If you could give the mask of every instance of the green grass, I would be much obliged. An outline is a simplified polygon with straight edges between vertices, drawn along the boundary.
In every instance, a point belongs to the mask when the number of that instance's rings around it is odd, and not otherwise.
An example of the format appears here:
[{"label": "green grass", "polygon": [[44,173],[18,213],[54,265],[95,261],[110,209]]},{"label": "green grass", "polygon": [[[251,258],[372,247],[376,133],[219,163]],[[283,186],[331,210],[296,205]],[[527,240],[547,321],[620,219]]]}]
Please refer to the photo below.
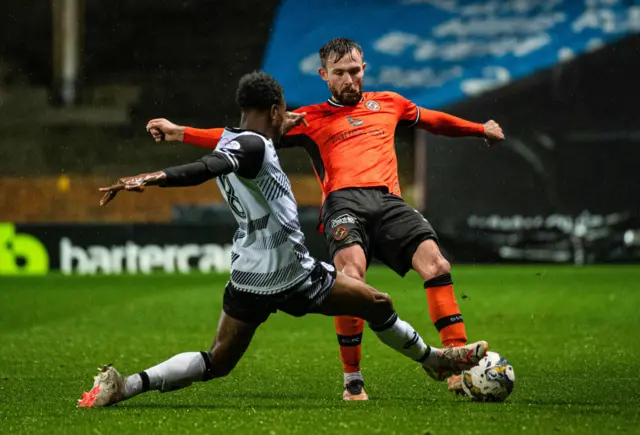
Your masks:
[{"label": "green grass", "polygon": [[[517,376],[516,389],[505,404],[475,404],[447,393],[445,385],[427,380],[419,367],[385,347],[367,330],[363,348],[363,370],[371,400],[367,403],[341,402],[342,376],[332,319],[312,315],[299,320],[279,313],[261,327],[244,359],[230,376],[169,394],[149,393],[109,409],[95,410],[76,409],[76,401],[90,385],[97,365],[113,362],[124,373],[136,372],[180,352],[208,349],[215,331],[225,279],[223,275],[86,277],[0,278],[0,433],[230,433],[259,434],[364,433],[399,434],[640,433],[638,374],[640,365],[637,337],[640,326],[640,267],[559,268],[559,267],[459,267],[454,271],[457,293],[469,296],[460,302],[471,339],[486,339],[513,364]],[[371,269],[368,282],[392,295],[400,316],[414,325],[428,342],[439,343],[428,316],[421,281],[415,275],[402,280],[385,269]]]}]

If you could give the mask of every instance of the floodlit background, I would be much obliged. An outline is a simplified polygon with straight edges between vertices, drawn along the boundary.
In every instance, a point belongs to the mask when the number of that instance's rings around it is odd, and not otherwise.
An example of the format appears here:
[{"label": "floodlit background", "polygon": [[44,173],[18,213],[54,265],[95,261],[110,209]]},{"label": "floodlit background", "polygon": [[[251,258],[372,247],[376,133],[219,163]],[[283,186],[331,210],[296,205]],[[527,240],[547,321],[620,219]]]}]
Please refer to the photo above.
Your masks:
[{"label": "floodlit background", "polygon": [[[450,421],[463,433],[480,433],[462,423],[483,419],[486,432],[582,433],[638,430],[637,356],[633,349],[638,324],[640,243],[640,1],[625,0],[2,0],[0,8],[0,346],[0,427],[29,432],[69,424],[69,431],[133,432],[144,429],[191,431],[195,427],[249,433],[314,433],[320,426],[329,432],[378,433],[448,433]],[[500,408],[474,407],[431,386],[423,390],[421,377],[372,340],[364,345],[364,365],[374,403],[360,409],[339,407],[340,367],[331,320],[275,318],[270,338],[262,331],[235,378],[195,391],[142,399],[110,414],[70,414],[95,365],[113,360],[134,371],[186,348],[207,348],[215,328],[235,224],[214,183],[186,189],[150,189],[142,195],[122,195],[106,208],[100,208],[98,188],[125,176],[188,162],[208,151],[180,143],[155,143],[144,129],[147,120],[159,117],[199,128],[233,126],[240,120],[233,96],[241,75],[262,68],[282,82],[290,109],[324,101],[330,94],[317,73],[319,46],[340,35],[361,43],[367,63],[364,90],[394,90],[422,106],[482,123],[492,118],[502,125],[508,140],[492,150],[476,139],[449,139],[399,127],[395,139],[404,198],[430,220],[440,236],[443,253],[453,263],[456,288],[472,338],[486,338],[511,360],[522,379],[510,405]],[[304,150],[282,150],[279,156],[293,184],[308,245],[313,254],[326,260],[324,237],[315,232],[321,193]],[[394,296],[397,308],[434,342],[438,337],[428,319],[422,285],[414,275],[403,281],[376,265],[369,282]],[[167,426],[157,426],[170,412],[175,419]]]},{"label": "floodlit background", "polygon": [[[195,224],[234,225],[214,185],[151,192],[121,198],[109,208],[99,208],[96,188],[124,176],[189,161],[206,151],[182,144],[155,144],[144,130],[146,121],[157,116],[200,128],[235,125],[239,116],[234,104],[234,91],[240,75],[262,67],[282,82],[291,108],[324,101],[329,93],[317,74],[317,48],[336,35],[353,38],[363,46],[368,66],[364,89],[396,91],[424,107],[441,110],[478,122],[495,119],[502,125],[509,139],[497,149],[487,150],[478,140],[449,140],[409,129],[398,129],[396,144],[405,199],[424,212],[440,232],[448,258],[458,262],[540,261],[565,263],[632,262],[640,260],[638,146],[637,78],[640,74],[639,54],[640,5],[623,0],[561,1],[516,0],[508,1],[249,1],[232,2],[181,0],[92,1],[60,0],[34,3],[5,0],[2,9],[0,73],[0,220],[16,226],[3,232],[32,234],[45,243],[52,270],[67,264],[66,273],[84,263],[65,248],[150,243],[160,244],[193,243],[224,245],[230,241],[230,231],[211,231],[197,237],[191,230]],[[312,232],[321,195],[304,150],[284,151],[280,156],[293,182],[314,253],[324,256],[322,240]],[[168,224],[181,236],[170,239],[166,231],[130,225],[149,222]],[[15,273],[30,270],[18,254],[18,267],[0,266]],[[103,237],[82,227],[101,224]]]}]

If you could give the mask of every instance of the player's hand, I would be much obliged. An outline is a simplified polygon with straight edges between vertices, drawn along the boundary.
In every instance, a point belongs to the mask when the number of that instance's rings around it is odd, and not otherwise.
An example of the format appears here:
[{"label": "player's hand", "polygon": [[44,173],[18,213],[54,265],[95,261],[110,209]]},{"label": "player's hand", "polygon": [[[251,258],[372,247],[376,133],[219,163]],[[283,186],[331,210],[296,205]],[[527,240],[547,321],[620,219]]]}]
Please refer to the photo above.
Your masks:
[{"label": "player's hand", "polygon": [[282,126],[282,133],[283,135],[287,133],[292,129],[297,126],[301,124],[308,126],[308,124],[305,118],[306,116],[306,112],[300,113],[290,112],[286,112],[284,120]]},{"label": "player's hand", "polygon": [[164,118],[160,118],[158,119],[153,119],[148,122],[146,129],[153,137],[156,142],[167,141],[183,141],[185,127],[177,125]]},{"label": "player's hand", "polygon": [[148,184],[156,182],[166,177],[165,173],[159,170],[158,172],[148,173],[130,177],[124,177],[119,179],[115,183],[108,187],[99,188],[99,192],[105,192],[100,202],[100,206],[105,206],[115,198],[119,191],[124,191],[143,192]]},{"label": "player's hand", "polygon": [[485,140],[488,145],[491,146],[505,139],[504,133],[503,133],[502,129],[499,124],[492,120],[490,120],[484,124],[484,130]]}]

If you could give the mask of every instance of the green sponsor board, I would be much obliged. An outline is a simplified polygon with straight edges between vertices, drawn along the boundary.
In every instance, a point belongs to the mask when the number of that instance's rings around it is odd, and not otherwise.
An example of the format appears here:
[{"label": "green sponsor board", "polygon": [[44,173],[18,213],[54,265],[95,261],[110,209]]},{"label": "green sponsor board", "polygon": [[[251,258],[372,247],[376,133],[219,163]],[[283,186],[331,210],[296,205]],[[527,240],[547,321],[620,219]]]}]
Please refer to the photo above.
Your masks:
[{"label": "green sponsor board", "polygon": [[0,223],[0,275],[39,275],[46,274],[49,270],[49,255],[45,247],[38,239],[31,235],[20,233],[16,233],[15,226],[11,223]]}]

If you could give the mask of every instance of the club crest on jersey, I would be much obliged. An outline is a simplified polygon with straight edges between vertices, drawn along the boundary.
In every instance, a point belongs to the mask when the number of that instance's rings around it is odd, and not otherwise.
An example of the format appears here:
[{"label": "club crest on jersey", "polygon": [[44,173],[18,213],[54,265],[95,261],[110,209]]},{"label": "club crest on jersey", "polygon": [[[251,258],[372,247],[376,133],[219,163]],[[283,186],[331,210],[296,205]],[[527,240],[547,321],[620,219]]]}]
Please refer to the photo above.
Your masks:
[{"label": "club crest on jersey", "polygon": [[341,225],[340,225],[333,230],[333,237],[336,241],[340,241],[346,238],[349,232],[347,228],[345,226]]},{"label": "club crest on jersey", "polygon": [[363,124],[363,121],[360,119],[350,117],[352,116],[347,116],[347,119],[350,124],[355,127],[360,126]]},{"label": "club crest on jersey", "polygon": [[365,103],[365,107],[370,110],[373,111],[379,111],[381,107],[380,108],[380,104],[377,101],[373,100],[369,100]]},{"label": "club crest on jersey", "polygon": [[343,214],[331,220],[330,224],[331,228],[335,228],[340,225],[349,224],[354,224],[356,221],[355,217],[352,216],[348,214]]}]

